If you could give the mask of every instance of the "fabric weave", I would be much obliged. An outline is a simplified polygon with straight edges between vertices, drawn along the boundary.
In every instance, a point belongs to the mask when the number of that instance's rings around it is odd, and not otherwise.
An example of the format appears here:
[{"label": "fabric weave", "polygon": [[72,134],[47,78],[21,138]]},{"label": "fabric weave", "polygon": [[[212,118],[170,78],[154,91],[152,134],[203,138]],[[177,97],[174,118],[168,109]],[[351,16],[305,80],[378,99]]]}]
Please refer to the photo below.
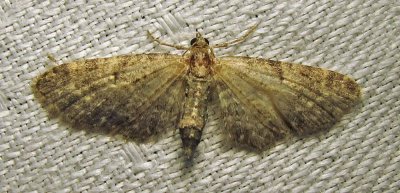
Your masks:
[{"label": "fabric weave", "polygon": [[[395,0],[378,1],[370,0],[356,0],[328,1],[306,0],[300,1],[288,0],[248,1],[244,2],[220,0],[206,1],[131,1],[127,0],[111,1],[35,1],[31,0],[11,1],[0,1],[0,192],[222,192],[396,192],[400,187],[400,121],[399,117],[400,111],[400,3]],[[106,136],[73,132],[56,120],[50,119],[34,98],[30,89],[30,81],[49,67],[77,59],[103,57],[132,53],[165,52],[179,54],[183,52],[157,45],[146,37],[147,29],[168,42],[188,45],[198,29],[211,43],[219,43],[236,38],[257,22],[261,24],[252,36],[243,43],[224,49],[216,49],[216,56],[237,55],[266,58],[327,68],[353,77],[363,87],[363,101],[359,108],[346,116],[326,134],[302,139],[296,139],[279,145],[260,154],[230,148],[223,140],[218,117],[212,114],[206,126],[195,158],[190,166],[185,165],[181,152],[181,140],[177,131],[170,130],[155,144],[139,144],[123,141]],[[53,64],[47,57],[48,53],[55,57],[58,64]]]}]

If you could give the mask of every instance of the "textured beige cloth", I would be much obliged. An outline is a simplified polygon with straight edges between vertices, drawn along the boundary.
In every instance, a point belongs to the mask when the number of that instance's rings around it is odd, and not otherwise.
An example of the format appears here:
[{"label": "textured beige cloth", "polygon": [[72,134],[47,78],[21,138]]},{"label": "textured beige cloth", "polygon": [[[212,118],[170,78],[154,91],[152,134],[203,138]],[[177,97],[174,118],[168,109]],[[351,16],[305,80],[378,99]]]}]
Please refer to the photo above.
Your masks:
[{"label": "textured beige cloth", "polygon": [[[367,0],[331,1],[306,0],[231,1],[222,0],[200,1],[165,1],[149,2],[125,0],[113,1],[59,1],[7,0],[0,3],[0,192],[214,192],[396,192],[400,187],[400,117],[400,3],[396,0],[381,1]],[[181,154],[181,143],[178,132],[170,131],[156,144],[144,144],[128,143],[105,136],[73,132],[56,120],[48,118],[45,112],[33,97],[29,84],[32,78],[44,72],[49,64],[46,54],[52,54],[59,64],[73,59],[103,57],[129,53],[166,52],[181,54],[182,52],[157,45],[147,39],[145,30],[150,30],[167,41],[187,45],[197,29],[212,42],[221,42],[235,38],[256,22],[261,22],[257,31],[244,43],[225,49],[216,49],[216,55],[247,55],[323,67],[354,77],[363,88],[363,103],[327,133],[321,136],[289,141],[259,154],[228,148],[222,139],[217,116],[211,116],[198,149],[198,153],[191,166],[185,167]]]}]

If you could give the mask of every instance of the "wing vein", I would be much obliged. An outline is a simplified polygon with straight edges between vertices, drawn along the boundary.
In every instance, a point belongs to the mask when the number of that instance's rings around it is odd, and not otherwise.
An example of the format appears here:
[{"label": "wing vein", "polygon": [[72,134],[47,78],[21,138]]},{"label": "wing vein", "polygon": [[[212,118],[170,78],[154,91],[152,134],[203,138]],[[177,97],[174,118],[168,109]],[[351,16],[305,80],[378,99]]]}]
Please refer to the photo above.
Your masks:
[{"label": "wing vein", "polygon": [[[98,92],[108,89],[108,87],[97,86],[97,87],[91,89],[91,85],[89,85],[79,89],[85,89],[85,94],[81,96],[80,97],[78,100],[76,100],[69,105],[62,109],[59,110],[61,111],[59,112],[68,110],[68,108],[79,102],[85,98],[86,96],[93,95]],[[170,64],[151,72],[145,76],[149,76],[154,75],[171,66],[173,64]],[[72,93],[67,93],[64,95],[62,95],[56,99],[51,101],[48,101],[48,104],[56,103],[64,98],[69,95],[71,96],[74,94]],[[107,78],[111,78],[113,76],[104,76],[102,79],[102,80],[93,81],[93,83],[99,82],[103,80],[107,80]],[[127,73],[132,71],[125,71]],[[140,81],[140,79],[137,80]],[[96,84],[91,84],[94,85]],[[141,80],[143,80],[142,78]]]},{"label": "wing vein", "polygon": [[[275,127],[271,128],[268,124],[267,126],[260,115],[264,114],[263,113],[263,112],[249,101],[245,99],[245,97],[236,95],[239,94],[237,93],[242,93],[237,87],[231,84],[227,81],[226,82],[226,78],[223,77],[222,74],[218,74],[215,76],[218,76],[220,80],[222,80],[225,85],[226,85],[233,91],[235,91],[231,93],[238,98],[241,103],[246,104],[241,107],[247,106],[245,107],[249,106],[257,110],[257,113],[252,113],[253,115],[258,121],[261,124],[265,127],[270,128],[274,135],[277,136],[281,135],[280,132],[277,131],[276,128],[280,128],[274,123],[272,122],[269,124],[271,124]],[[236,92],[237,94],[235,94]]]},{"label": "wing vein", "polygon": [[[263,85],[264,83],[256,79],[246,75],[246,74],[238,70],[237,70],[231,66],[226,66],[230,68],[231,68],[233,72],[238,73],[240,78],[241,77],[244,76],[250,80],[254,81],[255,82],[250,82],[251,84],[256,86],[261,89],[258,90],[265,90],[261,87],[257,85]],[[303,92],[296,90],[296,93],[298,93],[305,97],[311,101],[313,101],[316,105],[322,109],[330,116],[334,119],[336,119],[332,112],[328,110],[316,100],[308,96]],[[306,90],[307,90],[317,95],[318,96],[322,96],[326,99],[326,97],[317,92],[315,92],[304,85],[301,84],[294,81],[291,81],[294,83],[301,86]],[[331,105],[332,105],[330,101],[329,100],[325,100],[323,100]],[[257,71],[252,70],[248,68],[245,69],[249,69],[247,70],[252,71],[257,73]],[[285,85],[292,89],[294,87],[289,87],[288,85],[284,84],[282,85]],[[267,75],[273,78],[275,78],[275,76]],[[249,81],[242,78],[242,80],[249,82]],[[274,107],[276,103],[273,101]],[[289,79],[284,79],[287,80],[291,80]]]},{"label": "wing vein", "polygon": [[[184,71],[184,67],[179,74],[178,76],[171,76],[171,78],[163,85],[160,84],[159,90],[160,88],[161,90],[162,91],[157,91],[158,95],[155,95],[147,100],[147,105],[143,104],[142,105],[138,107],[137,114],[141,114],[147,110],[154,102],[162,96],[162,94],[170,88],[176,80],[177,80],[183,77],[181,76],[185,70]],[[133,116],[133,119],[127,121],[130,122],[135,121],[138,117],[139,116]],[[121,129],[120,127],[114,132],[116,133]],[[119,125],[115,125],[117,126],[121,125],[120,123]],[[166,85],[168,86],[163,86]]]}]

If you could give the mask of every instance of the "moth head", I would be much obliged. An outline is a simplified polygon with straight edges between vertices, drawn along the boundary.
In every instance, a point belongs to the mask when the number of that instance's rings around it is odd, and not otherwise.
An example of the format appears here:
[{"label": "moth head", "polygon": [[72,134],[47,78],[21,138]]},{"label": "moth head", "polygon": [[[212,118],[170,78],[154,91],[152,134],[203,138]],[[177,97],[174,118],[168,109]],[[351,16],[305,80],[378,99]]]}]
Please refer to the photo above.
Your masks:
[{"label": "moth head", "polygon": [[196,38],[193,38],[190,43],[192,47],[205,47],[209,45],[209,41],[205,38],[203,38],[203,37],[198,31],[196,34]]}]

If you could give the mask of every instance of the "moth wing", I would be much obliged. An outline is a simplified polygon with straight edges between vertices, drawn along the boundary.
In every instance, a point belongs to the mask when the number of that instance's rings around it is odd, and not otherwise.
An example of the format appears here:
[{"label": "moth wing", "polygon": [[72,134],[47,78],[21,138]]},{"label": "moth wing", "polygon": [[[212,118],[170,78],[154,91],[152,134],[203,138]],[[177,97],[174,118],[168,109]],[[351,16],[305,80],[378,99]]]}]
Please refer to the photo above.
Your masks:
[{"label": "moth wing", "polygon": [[220,104],[224,132],[230,141],[234,141],[238,145],[257,150],[265,149],[278,141],[291,136],[303,136],[329,129],[353,106],[360,100],[360,88],[354,80],[345,75],[335,72],[314,67],[262,59],[243,57],[222,57],[215,68],[215,77]]},{"label": "moth wing", "polygon": [[129,55],[77,61],[56,66],[38,77],[33,81],[32,88],[34,95],[51,116],[58,117],[64,122],[77,129],[108,134],[121,135],[125,138],[140,141],[146,141],[159,133],[164,132],[166,128],[174,126],[179,116],[181,103],[184,93],[183,76],[185,69],[185,65],[181,59],[181,56],[164,54],[143,54],[139,55]]}]

